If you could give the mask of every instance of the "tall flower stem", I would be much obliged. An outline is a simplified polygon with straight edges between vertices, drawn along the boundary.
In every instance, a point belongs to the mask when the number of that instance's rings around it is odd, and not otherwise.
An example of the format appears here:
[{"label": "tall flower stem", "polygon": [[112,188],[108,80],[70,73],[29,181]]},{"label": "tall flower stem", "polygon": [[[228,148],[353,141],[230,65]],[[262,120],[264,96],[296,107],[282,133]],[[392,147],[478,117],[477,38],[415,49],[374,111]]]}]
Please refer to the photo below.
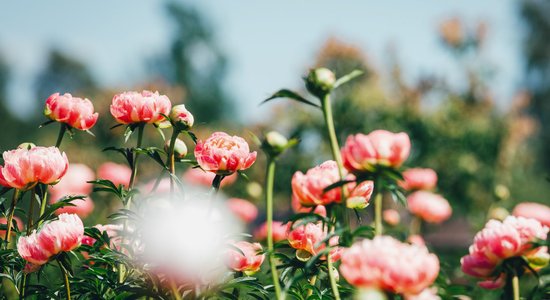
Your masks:
[{"label": "tall flower stem", "polygon": [[43,221],[44,220],[40,220],[40,219],[43,215],[45,212],[46,207],[47,203],[48,192],[47,191],[47,185],[43,184],[39,184],[40,188],[40,191],[42,191],[42,196],[40,202],[39,222],[35,225],[39,226]]},{"label": "tall flower stem", "polygon": [[513,273],[512,282],[513,296],[513,300],[520,300],[520,293],[519,278],[516,272]]},{"label": "tall flower stem", "polygon": [[412,218],[410,225],[410,235],[414,235],[421,234],[421,230],[422,220],[417,216],[413,215]]},{"label": "tall flower stem", "polygon": [[66,298],[67,300],[71,300],[71,293],[69,280],[67,272],[59,260],[57,260],[62,276],[64,279],[64,283],[66,290]]},{"label": "tall flower stem", "polygon": [[268,260],[270,265],[273,284],[274,286],[276,299],[281,299],[285,297],[281,293],[281,289],[277,271],[273,254],[274,250],[273,241],[273,192],[274,182],[276,163],[275,159],[268,157],[268,165],[266,173],[266,181],[265,186],[266,194],[267,234]]},{"label": "tall flower stem", "polygon": [[[174,151],[175,143],[179,134],[179,130],[177,130],[174,126],[170,141],[168,155],[169,162],[168,160],[169,171],[171,175],[175,175],[175,155]],[[174,191],[174,178],[170,177],[170,191],[172,195]]]},{"label": "tall flower stem", "polygon": [[[137,174],[138,164],[138,159],[141,153],[137,152],[134,155],[134,157],[132,165],[132,171],[130,180],[129,185],[129,190],[133,189],[135,182]],[[142,145],[143,136],[144,128],[145,124],[139,124],[137,128],[138,132],[137,142],[136,144],[136,148],[140,148]],[[133,197],[129,197],[127,200],[125,207],[126,209],[130,209],[132,200]]]},{"label": "tall flower stem", "polygon": [[375,219],[375,235],[377,236],[382,235],[383,231],[382,218],[382,207],[383,193],[380,191],[376,193],[374,201]]},{"label": "tall flower stem", "polygon": [[13,218],[14,216],[16,204],[19,199],[21,193],[18,189],[14,189],[12,200],[10,207],[10,209],[7,221],[7,228],[4,239],[6,248],[8,247],[10,240],[12,229]]},{"label": "tall flower stem", "polygon": [[60,128],[56,142],[55,147],[59,148],[62,142],[64,135],[65,132],[67,128],[67,125],[64,123],[60,123]]},{"label": "tall flower stem", "polygon": [[182,300],[182,298],[178,289],[177,285],[173,279],[170,279],[170,286],[172,294],[173,295],[175,300]]},{"label": "tall flower stem", "polygon": [[26,234],[29,235],[31,231],[31,229],[33,225],[33,221],[34,205],[36,194],[35,189],[34,187],[31,191],[31,195],[30,200],[28,215],[27,224]]},{"label": "tall flower stem", "polygon": [[213,199],[217,194],[218,194],[222,180],[227,176],[225,175],[216,175],[213,180],[212,185],[211,194]]},{"label": "tall flower stem", "polygon": [[330,253],[327,256],[327,263],[329,278],[330,283],[333,293],[335,300],[340,300],[340,296],[338,288],[336,281],[336,274],[334,274],[335,269],[334,269],[331,256]]}]

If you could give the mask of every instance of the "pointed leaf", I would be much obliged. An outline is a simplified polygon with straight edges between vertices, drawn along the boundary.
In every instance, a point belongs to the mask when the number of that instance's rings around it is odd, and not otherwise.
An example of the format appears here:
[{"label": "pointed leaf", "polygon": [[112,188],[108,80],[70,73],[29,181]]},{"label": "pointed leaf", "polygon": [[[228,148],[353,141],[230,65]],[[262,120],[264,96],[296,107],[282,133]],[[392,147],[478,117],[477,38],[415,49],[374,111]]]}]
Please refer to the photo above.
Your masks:
[{"label": "pointed leaf", "polygon": [[364,74],[364,72],[360,70],[354,70],[348,74],[336,80],[336,81],[334,84],[333,89],[335,89],[344,84]]},{"label": "pointed leaf", "polygon": [[259,104],[261,105],[265,103],[274,99],[281,98],[287,98],[306,104],[317,108],[321,108],[321,106],[312,102],[311,101],[304,98],[300,95],[297,93],[287,89],[281,89],[275,93],[270,97]]}]

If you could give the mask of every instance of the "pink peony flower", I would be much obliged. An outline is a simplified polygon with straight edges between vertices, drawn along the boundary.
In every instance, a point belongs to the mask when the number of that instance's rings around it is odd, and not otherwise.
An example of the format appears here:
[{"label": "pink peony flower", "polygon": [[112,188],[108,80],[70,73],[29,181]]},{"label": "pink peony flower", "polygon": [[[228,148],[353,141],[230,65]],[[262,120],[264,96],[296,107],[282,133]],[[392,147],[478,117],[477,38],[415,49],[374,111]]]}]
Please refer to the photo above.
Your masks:
[{"label": "pink peony flower", "polygon": [[155,92],[145,90],[140,93],[132,91],[114,95],[110,108],[110,112],[117,122],[122,124],[141,123],[153,123],[157,124],[165,121],[165,117],[162,115],[169,115],[172,106],[168,97]]},{"label": "pink peony flower", "polygon": [[426,244],[424,239],[422,236],[417,234],[413,234],[413,235],[408,236],[407,241],[408,243],[421,246],[425,246]]},{"label": "pink peony flower", "polygon": [[252,243],[244,241],[239,241],[231,244],[242,251],[240,252],[235,249],[231,249],[227,250],[226,255],[226,262],[228,267],[233,270],[239,272],[243,272],[248,275],[251,275],[257,272],[260,268],[265,258],[265,254],[259,254],[262,250],[262,246],[258,243]]},{"label": "pink peony flower", "polygon": [[110,162],[106,162],[100,166],[97,171],[99,179],[109,180],[115,184],[116,186],[123,185],[128,188],[132,170],[127,166],[122,164],[118,164]]},{"label": "pink peony flower", "polygon": [[325,230],[323,230],[321,223],[308,223],[304,225],[299,226],[293,229],[291,222],[287,226],[287,238],[289,242],[290,246],[298,250],[302,250],[308,252],[312,255],[316,255],[320,251],[324,249],[324,244],[319,244],[327,235]]},{"label": "pink peony flower", "polygon": [[387,209],[383,211],[383,220],[388,224],[392,226],[396,226],[397,225],[400,223],[400,216],[398,211],[394,209]]},{"label": "pink peony flower", "polygon": [[[306,206],[327,205],[333,203],[338,203],[342,201],[341,192],[341,188],[335,188],[325,192],[323,189],[339,181],[340,181],[338,167],[335,161],[329,160],[309,170],[304,174],[299,171],[294,174],[292,178],[292,187],[293,197],[299,200],[301,205]],[[346,185],[346,189],[350,192],[350,198],[359,197],[363,199],[362,203],[368,203],[373,191],[373,185],[372,181],[364,181],[355,188],[355,184],[350,184]],[[347,179],[353,179],[352,175]]]},{"label": "pink peony flower", "polygon": [[231,198],[227,200],[227,205],[230,211],[241,220],[246,223],[249,223],[256,219],[258,214],[258,210],[256,206],[252,203],[246,200],[238,198]]},{"label": "pink peony flower", "polygon": [[[15,222],[19,231],[23,230],[23,223],[19,217],[15,216],[14,215],[13,219]],[[1,217],[0,218],[0,224],[7,225],[7,218]],[[0,230],[0,238],[3,239],[5,238],[6,234],[6,230]],[[14,235],[16,234],[12,230],[11,234]],[[14,228],[13,226],[12,229]]]},{"label": "pink peony flower", "polygon": [[314,207],[307,207],[302,205],[297,197],[293,194],[291,198],[291,206],[294,212],[299,213],[314,213],[324,217],[326,217],[326,210],[325,206],[321,205],[318,205],[313,208]]},{"label": "pink peony flower", "polygon": [[[463,272],[471,276],[480,278],[484,280],[479,285],[485,288],[496,288],[502,286],[504,281],[500,276],[502,274],[494,274],[496,269],[501,263],[510,258],[523,256],[528,260],[534,256],[548,256],[548,250],[544,247],[535,248],[531,243],[537,239],[546,239],[549,229],[536,220],[519,217],[509,216],[503,221],[491,220],[486,224],[484,229],[476,234],[473,245],[469,249],[469,255],[465,256],[461,259],[461,267]],[[548,260],[546,258],[546,263],[537,267],[541,267],[546,264]]]},{"label": "pink peony flower", "polygon": [[[55,212],[56,215],[65,214],[63,213],[71,214],[75,214],[84,219],[90,215],[93,211],[95,207],[94,201],[89,197],[82,199],[76,199],[71,202],[75,206],[65,206],[61,208],[58,208]],[[55,198],[51,197],[49,201],[51,205],[56,202]],[[63,198],[60,197],[56,199]]]},{"label": "pink peony flower", "polygon": [[378,236],[371,240],[363,240],[356,243],[342,254],[340,272],[349,283],[357,287],[366,288],[377,288],[395,294],[417,295],[433,283],[439,272],[439,261],[436,255],[429,253],[426,247],[406,244],[388,236]]},{"label": "pink peony flower", "polygon": [[377,166],[387,166],[396,168],[401,166],[408,157],[410,152],[411,145],[409,137],[406,133],[394,133],[383,130],[375,130],[367,135],[361,134],[352,135],[348,137],[342,151],[342,156],[345,168],[352,173],[370,172],[375,170]]},{"label": "pink peony flower", "polygon": [[515,216],[527,218],[532,218],[537,220],[544,225],[550,228],[550,207],[539,203],[527,202],[519,203],[514,209],[512,213]]},{"label": "pink peony flower", "polygon": [[[185,171],[183,176],[183,180],[189,184],[205,186],[206,187],[211,187],[215,174],[211,172],[207,172],[199,168],[190,168]],[[227,186],[233,184],[237,179],[238,175],[236,173],[225,177],[221,184],[221,187]]]},{"label": "pink peony flower", "polygon": [[65,154],[60,152],[58,148],[54,147],[34,147],[30,149],[25,148],[7,151],[3,152],[4,166],[0,166],[0,185],[11,187],[22,190],[26,190],[31,188],[38,183],[49,184],[55,184],[64,176],[68,168],[68,160]]},{"label": "pink peony flower", "polygon": [[[272,231],[273,241],[276,242],[281,241],[286,239],[287,230],[287,226],[282,223],[283,222],[278,221],[274,221],[272,225]],[[261,241],[267,239],[267,223],[264,222],[264,223],[259,226],[254,232],[254,236],[256,240]]]},{"label": "pink peony flower", "polygon": [[405,170],[402,174],[405,180],[398,183],[403,189],[411,191],[414,190],[432,190],[436,188],[437,182],[437,173],[433,169],[425,168],[414,168]]},{"label": "pink peony flower", "polygon": [[427,288],[423,290],[423,291],[416,295],[405,295],[404,299],[407,300],[441,300],[441,299],[437,294],[437,288]]},{"label": "pink peony flower", "polygon": [[[50,204],[56,203],[57,201],[66,196],[87,195],[92,192],[93,186],[87,182],[95,179],[95,174],[90,168],[83,164],[71,164],[68,169],[65,175],[58,184],[50,188],[50,196],[49,200]],[[68,213],[72,214],[73,213],[82,218],[86,218],[94,209],[94,202],[88,197],[84,199],[77,199],[72,202],[75,206],[67,206],[56,210],[56,214]]]},{"label": "pink peony flower", "polygon": [[35,229],[29,236],[21,236],[18,241],[17,248],[21,257],[30,263],[37,265],[45,264],[51,257],[61,252],[68,252],[80,246],[84,233],[84,228],[81,220],[75,214],[61,214],[58,220],[52,221],[44,225],[38,233]]},{"label": "pink peony flower", "polygon": [[430,192],[424,191],[418,191],[413,193],[407,197],[408,207],[411,213],[421,218],[425,221],[431,223],[440,223],[446,220],[450,217],[452,213],[452,209],[447,200],[439,195]]},{"label": "pink peony flower", "polygon": [[73,128],[81,130],[87,130],[93,127],[97,121],[98,117],[98,113],[94,113],[94,108],[91,100],[74,97],[68,93],[61,95],[58,92],[48,97],[46,101],[44,112],[45,116],[55,121],[66,124]]},{"label": "pink peony flower", "polygon": [[229,175],[237,171],[247,169],[255,162],[257,153],[255,152],[250,152],[248,143],[243,138],[236,136],[231,136],[223,132],[215,132],[205,141],[199,141],[196,146],[194,151],[195,157],[202,169],[221,175]]}]

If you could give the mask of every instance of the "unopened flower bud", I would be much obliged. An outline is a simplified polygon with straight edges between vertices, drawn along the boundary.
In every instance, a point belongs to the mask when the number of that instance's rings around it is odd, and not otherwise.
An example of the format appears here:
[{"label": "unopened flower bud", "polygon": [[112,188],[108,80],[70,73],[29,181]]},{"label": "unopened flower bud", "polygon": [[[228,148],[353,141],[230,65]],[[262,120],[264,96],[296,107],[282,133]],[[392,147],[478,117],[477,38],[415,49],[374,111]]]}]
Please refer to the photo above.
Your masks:
[{"label": "unopened flower bud", "polygon": [[361,196],[357,196],[355,197],[351,197],[346,200],[346,206],[351,209],[362,209],[366,208],[369,204],[369,202],[367,198]]},{"label": "unopened flower bud", "polygon": [[21,149],[25,149],[29,150],[37,146],[33,143],[29,142],[26,142],[21,144],[16,148]]},{"label": "unopened flower bud", "polygon": [[386,300],[388,299],[385,293],[378,289],[374,288],[360,288],[355,295],[354,299],[357,300]]},{"label": "unopened flower bud", "polygon": [[326,68],[318,68],[316,69],[312,69],[308,75],[306,79],[306,86],[309,92],[320,98],[323,97],[331,91],[333,87],[336,80],[335,76],[333,72]]},{"label": "unopened flower bud", "polygon": [[173,126],[180,130],[188,130],[193,126],[194,122],[194,118],[192,114],[187,110],[184,104],[180,104],[173,107],[170,113],[170,118]]},{"label": "unopened flower bud", "polygon": [[535,250],[535,252],[531,254],[526,256],[527,260],[528,260],[529,266],[536,270],[546,267],[549,263],[550,259],[550,254],[543,248],[539,248],[539,250]]},{"label": "unopened flower bud", "polygon": [[[186,145],[181,139],[177,138],[175,141],[174,146],[174,154],[176,158],[182,158],[186,156],[188,152],[187,146]],[[165,144],[165,150],[168,154],[170,150],[170,142],[168,139]]]},{"label": "unopened flower bud", "polygon": [[505,185],[499,184],[496,186],[495,187],[494,192],[497,197],[500,200],[504,200],[508,199],[510,195],[510,191],[509,190]]},{"label": "unopened flower bud", "polygon": [[275,131],[271,131],[266,134],[266,140],[269,145],[276,148],[283,148],[288,144],[288,140],[284,136],[279,133]]},{"label": "unopened flower bud", "polygon": [[502,207],[493,207],[489,212],[489,216],[488,216],[490,219],[503,220],[509,215],[509,211]]}]

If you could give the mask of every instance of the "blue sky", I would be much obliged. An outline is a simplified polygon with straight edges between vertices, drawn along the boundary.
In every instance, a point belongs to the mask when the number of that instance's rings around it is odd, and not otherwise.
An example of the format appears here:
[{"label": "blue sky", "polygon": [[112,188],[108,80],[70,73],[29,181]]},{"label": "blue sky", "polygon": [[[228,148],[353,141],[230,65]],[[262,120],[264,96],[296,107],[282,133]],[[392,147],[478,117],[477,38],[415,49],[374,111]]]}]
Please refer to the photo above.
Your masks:
[{"label": "blue sky", "polygon": [[[517,11],[518,2],[509,0],[474,1],[470,0],[452,1],[429,0],[423,1],[331,1],[312,1],[282,0],[269,2],[263,1],[221,1],[208,0],[193,2],[213,26],[219,44],[229,58],[230,67],[226,84],[235,99],[245,107],[241,117],[252,120],[269,111],[269,107],[258,107],[257,103],[279,87],[299,87],[300,77],[313,61],[318,49],[330,35],[361,47],[377,68],[382,71],[387,60],[390,46],[396,49],[399,60],[404,66],[406,78],[412,80],[422,74],[444,75],[452,82],[459,80],[454,62],[442,48],[436,34],[437,25],[446,17],[457,15],[469,21],[487,20],[489,27],[489,39],[483,55],[497,70],[497,75],[492,83],[497,101],[506,104],[521,84],[521,24]],[[163,11],[163,1],[151,0],[84,1],[51,0],[47,1],[12,1],[4,3],[0,13],[0,54],[6,57],[14,75],[10,89],[10,100],[15,107],[32,102],[31,83],[32,75],[43,64],[47,49],[54,46],[87,63],[102,85],[124,90],[147,76],[144,64],[145,59],[163,51],[170,41],[170,24]]]}]

